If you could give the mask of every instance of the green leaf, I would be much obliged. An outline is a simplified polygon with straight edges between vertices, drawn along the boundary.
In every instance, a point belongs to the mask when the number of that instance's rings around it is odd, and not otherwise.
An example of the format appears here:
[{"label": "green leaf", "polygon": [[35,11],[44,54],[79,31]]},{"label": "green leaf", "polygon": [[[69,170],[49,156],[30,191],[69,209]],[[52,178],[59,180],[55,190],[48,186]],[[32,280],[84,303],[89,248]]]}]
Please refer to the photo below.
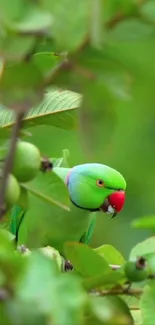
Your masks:
[{"label": "green leaf", "polygon": [[69,211],[69,204],[70,200],[69,199],[67,187],[64,183],[54,172],[50,171],[51,172],[44,173],[40,172],[38,176],[32,181],[27,183],[21,184],[21,188],[22,187],[31,193],[35,196],[48,203],[52,205],[55,205],[60,207],[65,210]]},{"label": "green leaf", "polygon": [[65,324],[71,325],[73,324],[78,325],[82,323],[83,313],[84,308],[87,301],[87,297],[81,286],[80,282],[74,277],[67,275],[63,275],[59,279],[57,283],[53,284],[52,297],[51,302],[53,307],[51,311],[51,319],[54,320],[55,324],[62,325],[67,325]]},{"label": "green leaf", "polygon": [[139,309],[137,308],[139,308],[139,297],[133,296],[123,295],[125,296],[121,295],[121,297],[125,302],[131,310],[135,308]]},{"label": "green leaf", "polygon": [[63,152],[63,160],[61,166],[64,167],[69,168],[68,158],[70,154],[69,150],[68,149],[64,149]]},{"label": "green leaf", "polygon": [[34,3],[30,1],[20,0],[15,0],[14,2],[14,6],[10,6],[10,4],[8,0],[4,1],[5,0],[0,0],[1,15],[0,19],[3,24],[8,27],[9,25],[9,30],[27,34],[28,33],[32,34],[38,32],[47,32],[48,28],[50,28],[52,23],[52,18],[51,14],[46,11],[42,10],[39,6]]},{"label": "green leaf", "polygon": [[85,288],[85,289],[89,290],[94,289],[99,289],[104,290],[102,289],[108,288],[108,289],[117,285],[120,284],[121,280],[125,278],[124,277],[119,271],[114,271],[110,270],[112,271],[106,272],[108,273],[104,272],[98,276],[95,276],[89,277],[83,280],[83,284]]},{"label": "green leaf", "polygon": [[35,38],[32,36],[24,37],[16,35],[11,35],[7,34],[9,35],[1,35],[0,40],[0,53],[1,57],[8,61],[18,61],[24,59],[25,56],[32,51],[33,48],[35,43]]},{"label": "green leaf", "polygon": [[136,256],[142,256],[148,253],[155,253],[155,237],[153,237],[155,236],[151,237],[139,243],[131,250],[130,254],[129,259],[134,259],[138,257]]},{"label": "green leaf", "polygon": [[[3,319],[4,324],[11,325],[23,325],[27,324],[32,325],[38,324],[39,325],[46,325],[47,323],[47,317],[40,309],[35,303],[33,304],[30,302],[20,299],[19,298],[15,296],[14,299],[12,299],[4,301],[4,303],[0,305],[0,315],[4,315],[0,318]],[[5,319],[6,316],[6,321]]]},{"label": "green leaf", "polygon": [[59,158],[51,158],[49,159],[52,163],[54,167],[62,167],[69,168],[69,165],[67,160],[68,160],[69,155],[69,151],[66,149],[64,149],[63,152],[63,157]]},{"label": "green leaf", "polygon": [[8,244],[9,250],[12,250],[13,248],[12,243],[11,246],[8,242],[12,242],[14,239],[14,235],[9,231],[2,229],[4,230],[0,230],[0,234],[1,238],[0,240],[1,242],[1,246],[3,241],[3,245],[5,244],[7,247],[7,242]]},{"label": "green leaf", "polygon": [[10,283],[12,287],[13,286],[14,286],[20,275],[20,272],[24,272],[23,271],[25,267],[25,261],[23,261],[19,255],[15,253],[14,249],[15,249],[13,241],[14,240],[14,236],[8,231],[4,229],[0,229],[0,285],[4,284],[9,286]]},{"label": "green leaf", "polygon": [[109,264],[114,264],[121,265],[125,263],[125,260],[121,253],[116,249],[113,246],[109,245],[103,245],[94,249],[95,251],[106,259]]},{"label": "green leaf", "polygon": [[[37,103],[42,99],[43,95],[43,90],[42,86],[43,78],[41,73],[37,66],[31,62],[24,62],[13,65],[7,66],[6,65],[3,71],[0,81],[0,100],[3,105],[10,108],[17,110],[22,110],[24,111],[31,107]],[[5,114],[2,110],[0,114]],[[9,92],[9,97],[8,95]]]},{"label": "green leaf", "polygon": [[18,298],[27,301],[29,300],[29,302],[34,303],[40,306],[42,310],[48,311],[51,306],[51,292],[52,278],[57,276],[58,272],[58,270],[57,265],[55,261],[48,258],[43,254],[39,252],[32,252],[31,254],[26,257],[28,266],[27,267],[27,272],[26,272],[22,275],[17,287]]},{"label": "green leaf", "polygon": [[75,11],[75,3],[71,0],[60,0],[62,1],[54,0],[52,2],[49,0],[43,0],[42,3],[43,8],[49,12],[50,12],[53,17],[53,22],[51,32],[55,39],[59,49],[64,50],[64,49],[70,51],[74,50],[80,46],[86,38],[88,33],[89,23],[89,7],[91,3],[89,0],[79,0],[78,5]]},{"label": "green leaf", "polygon": [[6,154],[6,149],[7,151],[10,135],[10,131],[6,129],[0,127],[0,156],[1,158],[1,153]]},{"label": "green leaf", "polygon": [[50,259],[55,261],[57,263],[59,270],[62,270],[62,258],[58,250],[54,249],[53,247],[47,246],[45,247],[43,247],[39,248],[39,251]]},{"label": "green leaf", "polygon": [[[80,106],[81,102],[81,95],[77,93],[71,92],[66,90],[66,91],[57,90],[53,89],[45,95],[44,99],[39,105],[34,108],[29,110],[25,116],[23,127],[26,128],[33,127],[37,125],[50,125],[58,127],[65,129],[70,129],[75,128],[76,122],[76,109]],[[11,127],[14,121],[14,117],[12,112],[2,108],[0,111],[0,126],[5,127]]]},{"label": "green leaf", "polygon": [[28,302],[39,307],[39,310],[46,314],[51,321],[55,324],[60,325],[70,325],[74,324],[77,325],[81,322],[82,310],[84,305],[86,301],[86,297],[85,293],[82,289],[79,280],[72,276],[67,274],[62,274],[57,271],[57,267],[53,260],[49,260],[47,257],[35,252],[28,257],[29,262],[27,272],[21,276],[21,280],[18,286],[18,298],[22,300],[23,302],[28,303]]},{"label": "green leaf", "polygon": [[51,158],[49,159],[52,163],[54,167],[62,167],[63,165],[63,157],[61,158]]},{"label": "green leaf", "polygon": [[153,214],[152,216],[148,216],[140,218],[138,218],[134,220],[133,220],[131,225],[135,228],[148,229],[154,229],[155,227],[155,217]]},{"label": "green leaf", "polygon": [[152,34],[153,34],[154,30],[154,26],[151,25],[134,18],[127,20],[125,20],[116,25],[116,27],[114,28],[109,32],[108,33],[109,40],[113,40],[115,42],[119,41],[123,41],[127,42],[135,40],[141,40],[145,39]]},{"label": "green leaf", "polygon": [[12,23],[11,26],[12,29],[19,32],[27,34],[28,33],[34,35],[32,34],[36,32],[40,33],[43,32],[47,32],[50,27],[51,27],[52,23],[52,18],[50,14],[50,13],[47,12],[42,10],[35,6],[31,5],[25,12],[25,13],[23,16],[20,21]]},{"label": "green leaf", "polygon": [[43,74],[45,74],[52,70],[58,63],[58,57],[51,52],[45,52],[41,53],[38,53],[34,54],[32,60],[37,67],[41,70]]},{"label": "green leaf", "polygon": [[69,242],[70,243],[65,243],[64,247],[65,255],[66,256],[68,260],[70,260],[73,265],[78,272],[85,277],[91,277],[101,275],[104,273],[111,272],[111,269],[106,260],[89,247],[83,244],[79,243]]},{"label": "green leaf", "polygon": [[146,19],[151,21],[149,22],[155,22],[155,4],[154,0],[150,1],[148,1],[140,6],[140,13],[143,15],[141,16],[145,18],[143,19],[147,18]]},{"label": "green leaf", "polygon": [[145,325],[149,325],[153,324],[154,320],[154,310],[155,292],[155,287],[150,285],[151,286],[146,286],[144,289],[144,291],[140,301],[140,307],[142,318],[142,324]]}]

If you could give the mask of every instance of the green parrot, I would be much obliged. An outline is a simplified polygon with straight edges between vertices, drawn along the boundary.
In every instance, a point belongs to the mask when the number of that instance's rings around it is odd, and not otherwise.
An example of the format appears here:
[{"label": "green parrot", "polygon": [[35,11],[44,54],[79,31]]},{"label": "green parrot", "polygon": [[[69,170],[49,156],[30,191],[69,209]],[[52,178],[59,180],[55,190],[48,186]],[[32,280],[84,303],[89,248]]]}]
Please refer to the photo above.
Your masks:
[{"label": "green parrot", "polygon": [[125,199],[126,182],[124,178],[119,172],[112,168],[98,163],[88,163],[69,168],[59,167],[55,167],[51,170],[58,175],[65,183],[68,189],[70,201],[70,211],[66,211],[56,206],[51,206],[47,203],[32,195],[29,199],[29,207],[24,211],[20,206],[15,206],[12,210],[10,231],[16,236],[17,245],[24,245],[29,248],[49,246],[53,247],[59,251],[61,255],[65,257],[63,249],[64,242],[68,241],[81,242],[89,244],[93,233],[96,221],[96,212],[100,211],[114,216],[121,211],[124,205]]}]

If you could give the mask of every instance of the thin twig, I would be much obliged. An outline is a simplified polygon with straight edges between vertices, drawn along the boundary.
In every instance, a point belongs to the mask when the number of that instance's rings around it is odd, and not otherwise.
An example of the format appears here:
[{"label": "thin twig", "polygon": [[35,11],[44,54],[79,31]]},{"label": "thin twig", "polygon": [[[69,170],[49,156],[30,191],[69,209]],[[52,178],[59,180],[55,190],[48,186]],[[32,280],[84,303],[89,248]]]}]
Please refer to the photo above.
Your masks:
[{"label": "thin twig", "polygon": [[101,291],[99,294],[100,296],[111,295],[123,295],[134,296],[138,296],[143,294],[143,290],[141,289],[131,289],[127,290],[125,289],[124,291],[124,288],[119,288],[121,289],[105,290]]},{"label": "thin twig", "polygon": [[130,310],[139,310],[141,309],[137,306],[130,306]]},{"label": "thin twig", "polygon": [[16,144],[20,131],[22,120],[24,113],[22,112],[17,112],[16,115],[16,121],[13,127],[12,135],[11,140],[10,149],[7,157],[5,163],[3,171],[1,186],[0,191],[0,218],[1,220],[6,211],[5,208],[5,194],[7,183],[8,176],[12,168],[13,164],[14,154],[16,146]]}]

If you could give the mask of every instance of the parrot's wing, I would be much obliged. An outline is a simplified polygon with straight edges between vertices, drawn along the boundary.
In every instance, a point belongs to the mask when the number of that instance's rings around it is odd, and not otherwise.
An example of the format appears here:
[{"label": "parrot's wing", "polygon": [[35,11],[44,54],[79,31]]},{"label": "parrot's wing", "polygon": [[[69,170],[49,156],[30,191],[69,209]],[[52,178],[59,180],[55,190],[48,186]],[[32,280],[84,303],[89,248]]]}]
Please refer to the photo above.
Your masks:
[{"label": "parrot's wing", "polygon": [[80,242],[86,244],[87,246],[90,242],[92,238],[94,231],[96,223],[96,213],[92,213],[91,216],[91,217],[88,228],[87,230],[81,238]]},{"label": "parrot's wing", "polygon": [[11,217],[10,231],[13,235],[17,236],[18,230],[19,228],[25,213],[25,211],[22,207],[18,206],[14,206],[11,212],[11,214],[10,219]]}]

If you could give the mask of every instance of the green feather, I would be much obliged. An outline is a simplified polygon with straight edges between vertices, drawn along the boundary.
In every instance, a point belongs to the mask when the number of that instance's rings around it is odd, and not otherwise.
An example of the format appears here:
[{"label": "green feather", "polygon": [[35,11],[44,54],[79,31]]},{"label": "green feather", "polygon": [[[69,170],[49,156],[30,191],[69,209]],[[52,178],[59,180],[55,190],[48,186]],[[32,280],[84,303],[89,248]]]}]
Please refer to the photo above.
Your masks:
[{"label": "green feather", "polygon": [[96,221],[96,213],[93,214],[95,215],[93,215],[91,220],[88,226],[88,229],[87,230],[81,238],[80,242],[85,244],[87,245],[89,244],[91,240],[95,229]]},{"label": "green feather", "polygon": [[14,206],[11,212],[11,214],[10,219],[11,217],[10,231],[16,236],[18,230],[22,219],[22,217],[24,213],[24,211],[22,207],[18,206]]}]

